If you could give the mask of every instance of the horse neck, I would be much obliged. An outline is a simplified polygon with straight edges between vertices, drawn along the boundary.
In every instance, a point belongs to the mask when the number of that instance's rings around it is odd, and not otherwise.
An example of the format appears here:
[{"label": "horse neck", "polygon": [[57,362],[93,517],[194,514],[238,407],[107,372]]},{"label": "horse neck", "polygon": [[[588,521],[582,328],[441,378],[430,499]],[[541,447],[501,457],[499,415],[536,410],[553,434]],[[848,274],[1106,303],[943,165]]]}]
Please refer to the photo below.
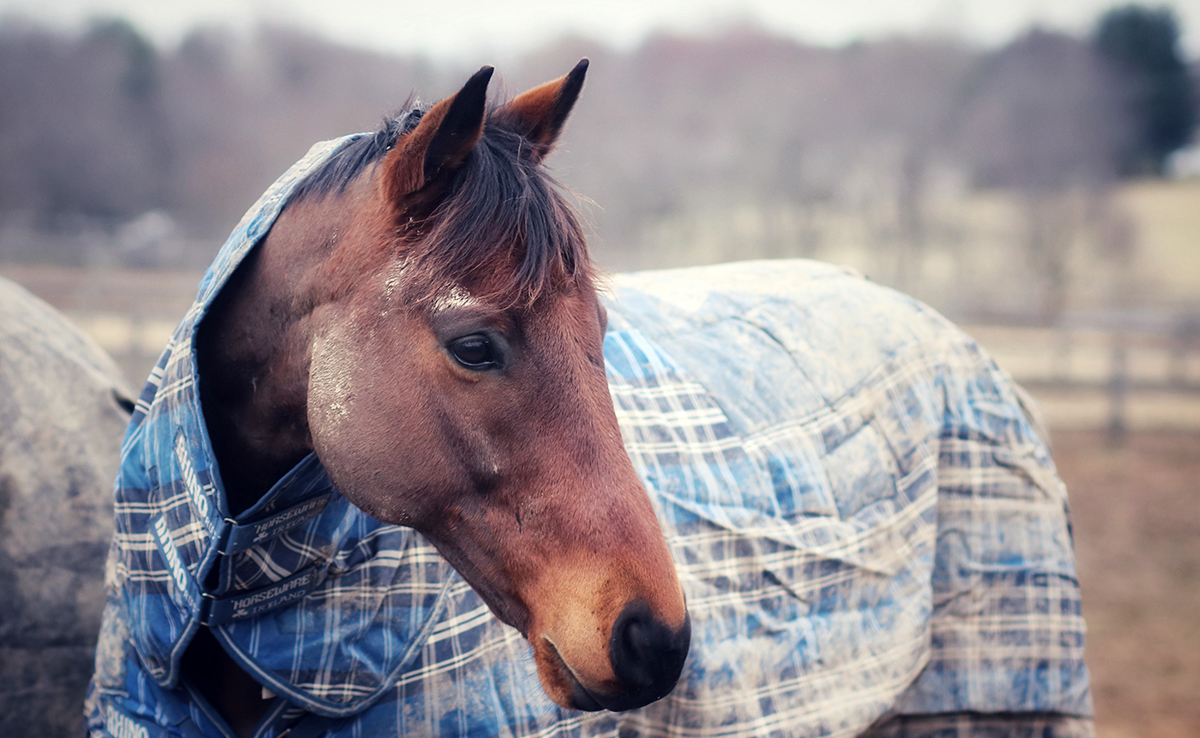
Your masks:
[{"label": "horse neck", "polygon": [[203,412],[232,515],[252,507],[284,474],[313,450],[306,413],[311,342],[312,283],[319,279],[349,216],[336,207],[337,201],[286,209],[265,239],[239,266],[210,307],[197,335],[197,363]]}]

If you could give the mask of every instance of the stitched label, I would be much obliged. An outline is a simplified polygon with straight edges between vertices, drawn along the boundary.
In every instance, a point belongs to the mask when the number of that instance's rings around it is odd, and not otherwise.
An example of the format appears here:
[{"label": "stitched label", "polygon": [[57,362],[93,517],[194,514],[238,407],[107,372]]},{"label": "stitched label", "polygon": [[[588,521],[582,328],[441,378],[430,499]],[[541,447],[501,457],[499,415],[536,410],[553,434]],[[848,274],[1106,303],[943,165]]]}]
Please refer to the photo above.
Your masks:
[{"label": "stitched label", "polygon": [[264,542],[295,528],[320,514],[331,499],[331,495],[325,495],[298,504],[264,520],[252,523],[236,524],[232,527],[224,549],[227,554],[237,553]]},{"label": "stitched label", "polygon": [[219,625],[235,620],[253,617],[303,599],[319,582],[322,571],[314,567],[269,586],[255,591],[210,601],[208,617],[205,622],[210,625]]},{"label": "stitched label", "polygon": [[195,603],[195,598],[191,589],[191,579],[172,539],[165,520],[162,516],[157,516],[151,527],[151,531],[167,564],[174,586],[174,591],[183,602],[179,603],[190,611],[194,609]]},{"label": "stitched label", "polygon": [[125,714],[110,704],[105,706],[105,729],[112,738],[149,738],[150,733],[141,721]]},{"label": "stitched label", "polygon": [[190,454],[184,433],[181,428],[175,437],[174,452],[179,465],[181,478],[190,499],[199,516],[201,521],[211,536],[216,536],[216,525],[212,513],[212,504],[209,498],[207,489],[201,484]]}]

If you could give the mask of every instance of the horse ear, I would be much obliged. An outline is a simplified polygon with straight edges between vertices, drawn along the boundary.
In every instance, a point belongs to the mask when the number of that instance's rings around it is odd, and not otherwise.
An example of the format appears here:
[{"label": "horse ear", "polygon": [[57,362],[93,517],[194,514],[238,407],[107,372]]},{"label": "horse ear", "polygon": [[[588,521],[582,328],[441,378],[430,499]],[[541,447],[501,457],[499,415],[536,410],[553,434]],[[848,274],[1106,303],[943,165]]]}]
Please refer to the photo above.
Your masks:
[{"label": "horse ear", "polygon": [[483,130],[487,87],[494,69],[485,65],[467,81],[458,93],[439,102],[423,115],[417,127],[402,137],[383,163],[383,183],[385,197],[398,206],[411,207],[410,196],[421,193],[417,200],[432,200],[449,180],[449,175],[460,166],[480,138]]},{"label": "horse ear", "polygon": [[567,118],[579,95],[589,63],[585,57],[565,76],[537,87],[518,96],[495,112],[492,117],[496,122],[519,132],[534,144],[533,159],[538,162],[552,150]]}]

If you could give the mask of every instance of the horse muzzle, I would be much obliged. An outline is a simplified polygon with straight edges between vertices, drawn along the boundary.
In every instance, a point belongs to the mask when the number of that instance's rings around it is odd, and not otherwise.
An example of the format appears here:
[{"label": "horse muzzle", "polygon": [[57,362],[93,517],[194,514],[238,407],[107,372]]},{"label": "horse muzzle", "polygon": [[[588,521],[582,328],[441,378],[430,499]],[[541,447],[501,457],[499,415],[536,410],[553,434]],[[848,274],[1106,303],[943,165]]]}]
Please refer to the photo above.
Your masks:
[{"label": "horse muzzle", "polygon": [[681,627],[672,628],[654,617],[644,602],[636,601],[627,606],[614,624],[609,645],[611,664],[617,681],[624,688],[612,694],[591,694],[580,685],[573,698],[579,709],[602,709],[622,711],[641,707],[664,697],[676,686],[689,651],[691,635],[690,616],[686,616]]},{"label": "horse muzzle", "polygon": [[548,638],[544,639],[550,648],[544,658],[557,673],[548,675],[545,670],[546,664],[539,663],[544,682],[557,682],[560,688],[546,691],[563,706],[586,711],[610,710],[623,711],[645,706],[669,694],[678,682],[690,647],[691,632],[690,617],[686,616],[679,627],[671,627],[656,617],[645,602],[635,601],[627,605],[613,624],[608,643],[608,660],[612,675],[596,684],[587,684],[566,661]]}]

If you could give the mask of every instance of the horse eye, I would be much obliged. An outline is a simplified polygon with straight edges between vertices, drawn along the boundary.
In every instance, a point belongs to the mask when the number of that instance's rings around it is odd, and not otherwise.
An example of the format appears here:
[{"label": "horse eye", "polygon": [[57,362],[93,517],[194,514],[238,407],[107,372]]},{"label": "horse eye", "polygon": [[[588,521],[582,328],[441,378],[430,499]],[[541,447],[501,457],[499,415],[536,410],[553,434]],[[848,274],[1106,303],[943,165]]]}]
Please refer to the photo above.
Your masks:
[{"label": "horse eye", "polygon": [[448,348],[452,356],[458,363],[466,368],[479,371],[487,370],[497,367],[499,363],[492,343],[486,335],[480,334],[475,334],[456,339],[449,344]]}]

